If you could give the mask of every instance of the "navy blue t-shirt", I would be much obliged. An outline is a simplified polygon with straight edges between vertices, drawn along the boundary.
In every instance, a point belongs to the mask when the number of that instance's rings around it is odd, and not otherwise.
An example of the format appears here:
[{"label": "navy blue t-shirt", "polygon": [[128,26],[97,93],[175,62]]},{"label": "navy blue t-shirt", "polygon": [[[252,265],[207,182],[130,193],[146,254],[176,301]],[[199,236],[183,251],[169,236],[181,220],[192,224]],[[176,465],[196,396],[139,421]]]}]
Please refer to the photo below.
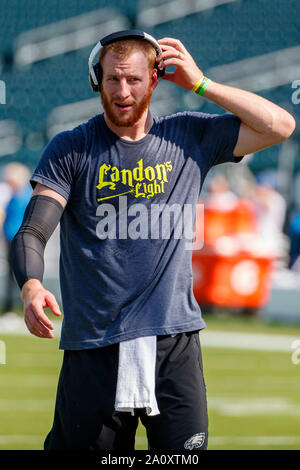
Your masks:
[{"label": "navy blue t-shirt", "polygon": [[143,336],[171,334],[205,328],[205,323],[193,294],[192,259],[191,243],[198,199],[206,174],[213,165],[241,160],[232,156],[240,126],[240,119],[233,115],[214,115],[192,112],[185,112],[161,118],[156,117],[149,133],[138,141],[129,141],[119,137],[109,129],[102,113],[70,131],[65,131],[55,136],[45,149],[31,180],[32,185],[38,182],[58,192],[68,201],[61,220],[60,280],[64,314],[60,345],[61,349],[80,349],[102,347],[110,344]]}]

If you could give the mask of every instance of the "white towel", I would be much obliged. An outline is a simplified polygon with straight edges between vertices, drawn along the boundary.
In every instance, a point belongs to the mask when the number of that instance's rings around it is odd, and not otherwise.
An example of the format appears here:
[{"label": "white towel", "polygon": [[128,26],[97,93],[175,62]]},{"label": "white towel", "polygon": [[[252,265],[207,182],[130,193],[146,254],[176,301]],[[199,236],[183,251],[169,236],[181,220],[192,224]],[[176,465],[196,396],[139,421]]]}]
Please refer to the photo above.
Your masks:
[{"label": "white towel", "polygon": [[155,373],[156,361],[157,339],[156,335],[147,337],[142,337],[127,341],[124,341],[119,344],[119,358],[117,387],[115,401],[115,409],[118,411],[130,411],[134,416],[134,408],[146,408],[147,414],[152,416],[159,414],[155,393]]}]

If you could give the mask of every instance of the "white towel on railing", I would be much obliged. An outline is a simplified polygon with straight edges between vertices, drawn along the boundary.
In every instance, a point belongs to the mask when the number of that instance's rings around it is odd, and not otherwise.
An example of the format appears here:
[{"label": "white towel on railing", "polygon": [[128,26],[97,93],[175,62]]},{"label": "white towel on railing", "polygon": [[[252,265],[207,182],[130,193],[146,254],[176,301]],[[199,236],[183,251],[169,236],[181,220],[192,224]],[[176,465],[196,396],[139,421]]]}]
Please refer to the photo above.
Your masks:
[{"label": "white towel on railing", "polygon": [[148,415],[157,415],[159,412],[155,394],[155,373],[156,361],[157,339],[156,335],[147,337],[142,337],[127,341],[124,341],[119,344],[119,357],[117,387],[115,401],[115,409],[118,411],[126,411],[134,414],[134,408],[145,408]]}]

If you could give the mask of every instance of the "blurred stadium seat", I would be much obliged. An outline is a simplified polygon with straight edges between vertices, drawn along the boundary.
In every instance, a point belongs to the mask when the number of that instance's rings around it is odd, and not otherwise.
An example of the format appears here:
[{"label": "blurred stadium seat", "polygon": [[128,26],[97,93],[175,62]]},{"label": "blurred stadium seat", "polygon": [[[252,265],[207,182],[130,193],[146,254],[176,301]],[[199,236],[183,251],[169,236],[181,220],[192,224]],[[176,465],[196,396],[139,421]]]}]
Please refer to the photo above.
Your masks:
[{"label": "blurred stadium seat", "polygon": [[[288,0],[283,6],[280,0],[212,0],[208,2],[189,0],[182,2],[175,0],[148,0],[144,1],[126,0],[46,0],[3,0],[0,4],[0,77],[6,85],[6,105],[0,107],[0,120],[14,122],[19,131],[19,143],[14,154],[1,152],[1,163],[5,163],[13,158],[34,167],[43,147],[56,129],[67,128],[74,123],[88,119],[97,110],[95,96],[91,91],[88,82],[87,60],[92,46],[98,39],[112,30],[134,27],[141,28],[158,38],[168,36],[176,37],[181,40],[207,75],[224,83],[242,84],[290,110],[299,122],[300,108],[292,104],[291,77],[299,78],[300,72],[296,57],[299,53],[300,33],[297,23],[300,13],[300,3],[295,0]],[[155,114],[167,114],[188,109],[219,114],[220,108],[209,102],[198,98],[170,83],[162,82],[153,95],[152,109]],[[255,172],[265,168],[278,166],[278,146],[263,151],[263,158],[255,156],[251,161],[251,168]],[[80,102],[84,103],[80,117],[69,119],[65,114],[57,128],[53,128],[51,121],[58,110],[68,113],[68,106]],[[300,155],[295,160],[295,171],[300,170]],[[21,49],[27,45],[30,49]]]},{"label": "blurred stadium seat", "polygon": [[89,12],[100,8],[115,7],[123,14],[129,17],[135,14],[136,4],[135,0],[64,0],[63,2],[58,0],[1,0],[0,5],[0,28],[1,32],[0,51],[8,51],[12,49],[14,40],[20,33],[47,25],[50,23],[56,22]]}]

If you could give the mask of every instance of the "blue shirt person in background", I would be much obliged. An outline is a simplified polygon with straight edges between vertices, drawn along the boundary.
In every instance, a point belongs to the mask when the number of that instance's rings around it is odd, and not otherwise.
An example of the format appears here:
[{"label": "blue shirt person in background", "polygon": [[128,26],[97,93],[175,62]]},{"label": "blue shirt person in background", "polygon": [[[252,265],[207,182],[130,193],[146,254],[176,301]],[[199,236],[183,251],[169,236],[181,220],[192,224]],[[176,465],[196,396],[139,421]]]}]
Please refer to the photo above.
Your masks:
[{"label": "blue shirt person in background", "polygon": [[6,254],[9,267],[7,281],[3,311],[7,312],[11,310],[13,306],[13,295],[15,284],[10,264],[10,252],[11,242],[21,226],[26,207],[31,197],[32,191],[29,181],[30,173],[28,168],[23,164],[16,162],[12,162],[5,167],[4,174],[5,181],[8,183],[12,191],[12,195],[6,207],[3,227],[3,231],[7,248]]},{"label": "blue shirt person in background", "polygon": [[289,267],[294,270],[299,271],[299,263],[295,264],[298,259],[300,254],[300,211],[291,221],[289,229],[290,245],[290,256]]}]

